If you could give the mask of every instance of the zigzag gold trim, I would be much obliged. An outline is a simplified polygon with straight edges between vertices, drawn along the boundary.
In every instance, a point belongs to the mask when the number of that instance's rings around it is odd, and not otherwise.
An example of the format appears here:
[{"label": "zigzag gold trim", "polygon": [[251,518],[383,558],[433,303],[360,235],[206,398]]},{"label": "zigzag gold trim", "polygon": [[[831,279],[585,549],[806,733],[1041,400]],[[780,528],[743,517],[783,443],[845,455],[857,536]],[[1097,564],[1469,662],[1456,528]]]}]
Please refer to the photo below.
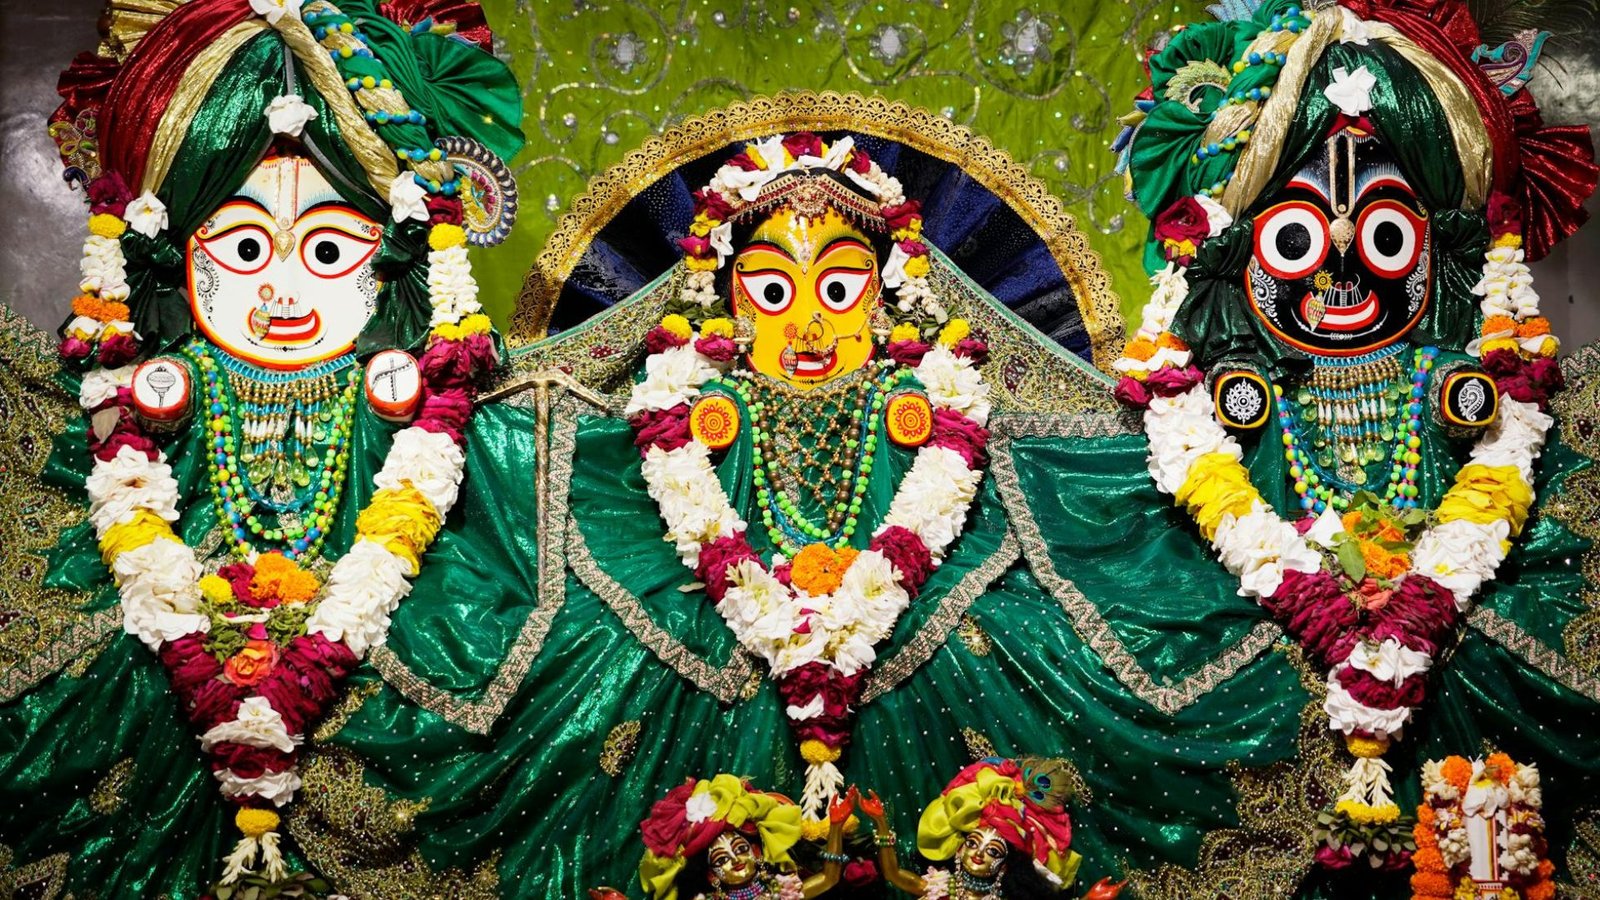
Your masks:
[{"label": "zigzag gold trim", "polygon": [[[995,419],[990,447],[992,469],[1002,502],[1011,516],[1012,525],[1020,541],[1022,554],[1040,585],[1060,603],[1072,621],[1076,633],[1114,675],[1134,695],[1167,715],[1174,715],[1199,700],[1269,648],[1284,634],[1279,627],[1265,618],[1240,639],[1179,683],[1160,683],[1144,669],[1092,602],[1069,580],[1058,574],[1040,529],[1022,493],[1011,445],[1014,437],[1009,416]],[[1120,426],[1120,417],[1068,417],[1024,417],[1016,424],[1023,434],[1064,436],[1071,433],[1105,433],[1101,430]],[[1049,430],[1053,419],[1060,430]]]},{"label": "zigzag gold trim", "polygon": [[965,127],[923,109],[877,96],[829,92],[784,92],[771,97],[758,97],[691,118],[648,140],[613,167],[591,179],[584,193],[575,198],[526,276],[506,337],[510,347],[521,347],[544,337],[562,285],[575,269],[595,235],[645,189],[689,160],[701,158],[739,141],[794,130],[851,131],[892,140],[942,160],[962,165],[964,172],[996,194],[1040,236],[1070,284],[1092,344],[1095,364],[1108,374],[1126,339],[1119,301],[1096,252],[1058,198],[1007,153]]}]

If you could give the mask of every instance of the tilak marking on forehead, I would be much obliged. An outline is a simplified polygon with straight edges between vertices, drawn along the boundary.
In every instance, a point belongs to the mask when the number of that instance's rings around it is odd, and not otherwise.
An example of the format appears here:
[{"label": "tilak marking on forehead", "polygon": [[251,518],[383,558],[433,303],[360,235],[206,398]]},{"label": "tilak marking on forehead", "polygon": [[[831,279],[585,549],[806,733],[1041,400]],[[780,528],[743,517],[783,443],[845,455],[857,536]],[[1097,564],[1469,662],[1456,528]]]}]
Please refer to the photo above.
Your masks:
[{"label": "tilak marking on forehead", "polygon": [[760,224],[752,236],[752,242],[760,241],[775,245],[791,256],[801,267],[803,272],[808,270],[826,248],[839,238],[852,238],[868,244],[866,236],[842,217],[830,210],[828,215],[821,219],[774,215]]},{"label": "tilak marking on forehead", "polygon": [[[320,173],[306,159],[286,158],[267,161],[251,175],[237,191],[235,196],[249,200],[259,205],[286,227],[318,204],[329,202],[342,202],[342,198],[320,177]],[[316,174],[314,179],[306,176]]]}]

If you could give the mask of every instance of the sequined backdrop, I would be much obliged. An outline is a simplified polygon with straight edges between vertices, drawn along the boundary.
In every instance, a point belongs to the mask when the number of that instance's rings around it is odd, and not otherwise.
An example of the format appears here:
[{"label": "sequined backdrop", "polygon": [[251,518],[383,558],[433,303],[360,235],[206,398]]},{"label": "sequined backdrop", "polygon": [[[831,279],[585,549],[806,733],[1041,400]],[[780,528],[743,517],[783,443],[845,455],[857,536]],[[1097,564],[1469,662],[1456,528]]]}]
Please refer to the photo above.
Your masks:
[{"label": "sequined backdrop", "polygon": [[[523,217],[510,241],[478,261],[485,302],[501,319],[510,312],[524,272],[571,198],[587,179],[675,120],[753,95],[791,88],[879,93],[946,114],[1008,150],[1065,200],[1104,258],[1128,314],[1136,311],[1146,291],[1136,252],[1146,225],[1124,200],[1107,145],[1139,84],[1138,50],[1158,31],[1204,14],[1199,0],[1110,0],[1064,3],[1041,0],[905,0],[891,3],[850,0],[682,0],[678,3],[587,0],[484,0],[498,45],[525,87],[528,148],[514,163],[524,195]],[[0,98],[0,140],[4,140],[0,200],[10,214],[0,221],[0,295],[42,326],[55,327],[74,282],[83,226],[81,203],[63,183],[43,121],[55,104],[54,78],[75,52],[92,47],[100,0],[22,4],[0,3],[0,70],[7,88]],[[1600,339],[1600,226],[1590,226],[1538,267],[1539,287],[1557,327],[1573,344]],[[1600,122],[1600,72],[1593,49],[1578,49],[1544,64],[1534,85],[1551,122]]]}]

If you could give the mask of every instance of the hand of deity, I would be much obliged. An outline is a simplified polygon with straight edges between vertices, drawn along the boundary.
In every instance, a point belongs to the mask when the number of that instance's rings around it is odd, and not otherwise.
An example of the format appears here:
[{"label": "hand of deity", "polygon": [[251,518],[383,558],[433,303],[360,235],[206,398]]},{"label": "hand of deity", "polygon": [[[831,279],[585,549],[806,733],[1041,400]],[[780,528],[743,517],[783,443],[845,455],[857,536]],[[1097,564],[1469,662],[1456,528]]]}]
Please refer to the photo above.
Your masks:
[{"label": "hand of deity", "polygon": [[1110,878],[1103,878],[1094,885],[1084,896],[1083,900],[1115,900],[1125,885],[1126,881],[1112,883]]},{"label": "hand of deity", "polygon": [[883,804],[875,790],[869,791],[868,796],[862,797],[857,792],[857,804],[862,813],[872,820],[874,824],[881,827],[885,820],[885,812]]},{"label": "hand of deity", "polygon": [[1469,367],[1453,371],[1443,382],[1438,400],[1440,417],[1451,430],[1474,431],[1486,427],[1495,420],[1498,409],[1498,391],[1494,380],[1484,372]]},{"label": "hand of deity", "polygon": [[836,825],[844,823],[850,816],[859,798],[859,792],[855,786],[851,786],[844,796],[835,798],[829,805],[829,816],[830,822]]},{"label": "hand of deity", "polygon": [[1247,430],[1260,429],[1271,418],[1272,404],[1272,391],[1265,379],[1255,372],[1247,370],[1236,370],[1219,373],[1213,381],[1213,396],[1217,418],[1225,426],[1232,429]]}]

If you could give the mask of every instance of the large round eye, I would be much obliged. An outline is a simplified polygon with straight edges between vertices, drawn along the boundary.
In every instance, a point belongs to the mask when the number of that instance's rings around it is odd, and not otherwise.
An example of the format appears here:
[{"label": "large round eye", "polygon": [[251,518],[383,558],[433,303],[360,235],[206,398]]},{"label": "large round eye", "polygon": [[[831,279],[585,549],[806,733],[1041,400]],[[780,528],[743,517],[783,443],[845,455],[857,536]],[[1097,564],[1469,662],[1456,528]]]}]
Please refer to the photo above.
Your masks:
[{"label": "large round eye", "polygon": [[1322,212],[1308,202],[1290,201],[1272,207],[1256,218],[1254,235],[1256,256],[1267,271],[1280,279],[1291,280],[1305,277],[1321,266],[1326,257],[1330,241],[1328,224]]},{"label": "large round eye", "polygon": [[768,314],[777,314],[786,310],[793,301],[795,292],[793,282],[787,274],[778,270],[760,270],[749,272],[736,272],[735,276],[744,292],[761,311]]},{"label": "large round eye", "polygon": [[1399,277],[1413,271],[1417,265],[1422,249],[1426,220],[1405,205],[1393,200],[1380,200],[1367,207],[1359,216],[1357,226],[1357,244],[1360,257],[1369,269],[1378,275],[1391,278]]},{"label": "large round eye", "polygon": [[871,281],[872,269],[861,270],[841,268],[826,270],[817,283],[818,298],[824,306],[834,312],[844,312],[856,305],[864,295]]},{"label": "large round eye", "polygon": [[271,238],[263,228],[253,225],[239,225],[220,234],[200,240],[203,250],[222,267],[237,274],[253,274],[264,268],[270,259],[272,251]]},{"label": "large round eye", "polygon": [[320,277],[332,279],[346,276],[367,260],[375,251],[377,244],[333,228],[322,228],[313,231],[303,239],[300,249],[301,260],[307,269]]}]

